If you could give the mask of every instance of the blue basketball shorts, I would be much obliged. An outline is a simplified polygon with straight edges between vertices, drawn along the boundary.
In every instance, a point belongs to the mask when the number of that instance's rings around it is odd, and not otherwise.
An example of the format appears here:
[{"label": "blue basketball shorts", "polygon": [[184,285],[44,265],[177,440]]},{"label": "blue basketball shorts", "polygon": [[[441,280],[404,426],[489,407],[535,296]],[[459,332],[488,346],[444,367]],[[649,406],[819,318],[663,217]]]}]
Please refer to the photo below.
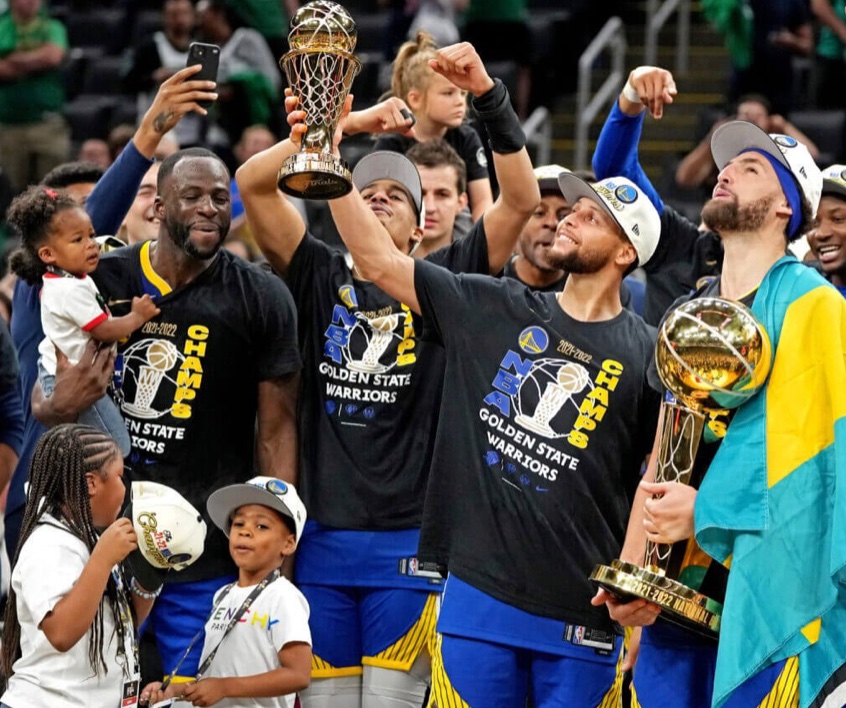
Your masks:
[{"label": "blue basketball shorts", "polygon": [[364,665],[407,671],[424,649],[430,649],[435,633],[440,594],[419,590],[360,587],[346,587],[300,584],[299,588],[309,602],[313,650],[312,678],[316,679],[358,675],[362,675]]}]

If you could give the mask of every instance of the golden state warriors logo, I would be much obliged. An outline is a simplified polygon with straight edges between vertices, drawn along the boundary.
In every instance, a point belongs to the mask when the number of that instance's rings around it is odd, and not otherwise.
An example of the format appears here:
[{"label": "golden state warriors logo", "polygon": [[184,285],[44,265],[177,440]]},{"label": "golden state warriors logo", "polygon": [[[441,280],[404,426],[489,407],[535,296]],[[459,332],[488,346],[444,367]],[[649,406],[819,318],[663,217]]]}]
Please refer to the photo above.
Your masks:
[{"label": "golden state warriors logo", "polygon": [[338,293],[339,299],[350,309],[354,309],[358,307],[357,299],[354,287],[350,285],[345,285],[338,289]]},{"label": "golden state warriors logo", "polygon": [[637,200],[638,194],[635,188],[626,184],[616,187],[614,194],[619,201],[624,204],[632,204]]},{"label": "golden state warriors logo", "polygon": [[525,352],[533,354],[538,354],[542,353],[547,349],[549,342],[549,338],[546,332],[541,328],[534,325],[523,330],[520,334],[518,340],[520,348]]}]

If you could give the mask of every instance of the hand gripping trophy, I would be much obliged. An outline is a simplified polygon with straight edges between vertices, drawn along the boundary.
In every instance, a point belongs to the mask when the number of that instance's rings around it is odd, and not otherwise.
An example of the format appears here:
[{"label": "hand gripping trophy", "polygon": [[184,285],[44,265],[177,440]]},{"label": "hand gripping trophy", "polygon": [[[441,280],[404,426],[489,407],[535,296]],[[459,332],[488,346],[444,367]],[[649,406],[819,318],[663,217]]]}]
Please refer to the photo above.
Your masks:
[{"label": "hand gripping trophy", "polygon": [[307,129],[303,136],[300,151],[285,160],[278,176],[278,187],[288,195],[306,199],[333,199],[347,194],[352,189],[352,177],[347,165],[332,153],[333,137],[354,77],[360,71],[361,63],[353,54],[357,39],[356,25],[349,13],[342,6],[328,0],[316,0],[301,7],[291,19],[289,37],[290,50],[279,60],[290,87],[300,103],[299,108],[305,112]]},{"label": "hand gripping trophy", "polygon": [[[663,425],[660,432],[655,482],[689,482],[705,420],[703,409],[734,409],[759,391],[768,376],[772,357],[772,350],[768,335],[749,309],[737,302],[715,297],[704,297],[691,300],[674,309],[666,318],[660,330],[655,354],[658,373],[663,385],[677,398],[675,403],[663,402]],[[590,577],[592,581],[621,599],[642,598],[661,607],[661,617],[706,636],[715,637],[719,630],[722,604],[671,577],[670,558],[671,545],[647,542],[643,568],[617,559],[609,565],[597,565]]]}]

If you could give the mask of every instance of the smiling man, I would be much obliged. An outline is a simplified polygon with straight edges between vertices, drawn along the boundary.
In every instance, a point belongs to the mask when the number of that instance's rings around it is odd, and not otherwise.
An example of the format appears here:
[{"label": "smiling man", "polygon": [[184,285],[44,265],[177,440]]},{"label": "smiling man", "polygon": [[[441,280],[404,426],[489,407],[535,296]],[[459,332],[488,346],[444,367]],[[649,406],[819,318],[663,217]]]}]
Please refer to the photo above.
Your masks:
[{"label": "smiling man", "polygon": [[653,350],[655,330],[621,306],[620,285],[625,274],[650,258],[657,243],[661,221],[650,201],[629,180],[614,177],[592,185],[566,172],[558,177],[559,189],[573,211],[558,223],[548,257],[552,266],[571,273],[561,292],[535,292],[513,279],[457,274],[399,251],[377,227],[377,218],[356,193],[330,203],[339,231],[363,276],[423,316],[426,329],[445,349],[446,367],[420,542],[420,559],[450,572],[437,625],[431,705],[462,705],[510,708],[530,702],[539,708],[564,705],[586,708],[613,702],[621,690],[615,670],[621,643],[606,613],[590,606],[592,591],[588,576],[595,564],[620,552],[628,511],[657,417],[659,397],[646,383],[645,372]]},{"label": "smiling man", "polygon": [[808,243],[824,274],[841,293],[846,297],[846,165],[831,165],[823,171],[823,182],[822,195],[814,226],[807,236]]},{"label": "smiling man", "polygon": [[118,235],[120,239],[131,245],[137,243],[154,239],[158,236],[160,222],[155,210],[157,191],[157,177],[161,163],[155,161],[144,175],[139,186],[134,200],[121,225]]},{"label": "smiling man", "polygon": [[[121,315],[134,296],[149,293],[162,312],[119,345],[116,369],[121,407],[131,439],[130,480],[148,480],[172,486],[201,510],[209,493],[222,486],[245,481],[259,473],[290,480],[296,468],[295,400],[300,361],[296,340],[296,316],[290,293],[277,277],[220,249],[230,227],[230,174],[221,159],[207,149],[193,148],[175,153],[160,164],[154,210],[159,222],[158,238],[104,254],[96,273],[96,283],[114,314]],[[169,575],[146,630],[154,632],[165,673],[171,672],[192,638],[204,625],[215,591],[235,572],[223,533],[210,530],[202,557],[186,571]],[[189,677],[196,674],[199,645],[180,670]]]}]

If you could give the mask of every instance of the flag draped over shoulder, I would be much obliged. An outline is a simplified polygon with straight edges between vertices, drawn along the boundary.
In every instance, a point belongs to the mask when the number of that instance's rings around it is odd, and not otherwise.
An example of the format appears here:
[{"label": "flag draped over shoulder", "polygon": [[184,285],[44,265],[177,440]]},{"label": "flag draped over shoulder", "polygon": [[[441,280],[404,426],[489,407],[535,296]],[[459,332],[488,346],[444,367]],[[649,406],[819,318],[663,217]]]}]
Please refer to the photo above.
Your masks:
[{"label": "flag draped over shoulder", "polygon": [[776,355],[765,389],[739,408],[699,490],[695,508],[696,541],[714,558],[731,565],[720,632],[713,705],[718,708],[740,684],[771,664],[791,656],[799,656],[800,707],[809,706],[830,675],[846,661],[846,360],[846,300],[815,271],[787,255],[770,268],[756,295],[752,309],[769,334]]}]

